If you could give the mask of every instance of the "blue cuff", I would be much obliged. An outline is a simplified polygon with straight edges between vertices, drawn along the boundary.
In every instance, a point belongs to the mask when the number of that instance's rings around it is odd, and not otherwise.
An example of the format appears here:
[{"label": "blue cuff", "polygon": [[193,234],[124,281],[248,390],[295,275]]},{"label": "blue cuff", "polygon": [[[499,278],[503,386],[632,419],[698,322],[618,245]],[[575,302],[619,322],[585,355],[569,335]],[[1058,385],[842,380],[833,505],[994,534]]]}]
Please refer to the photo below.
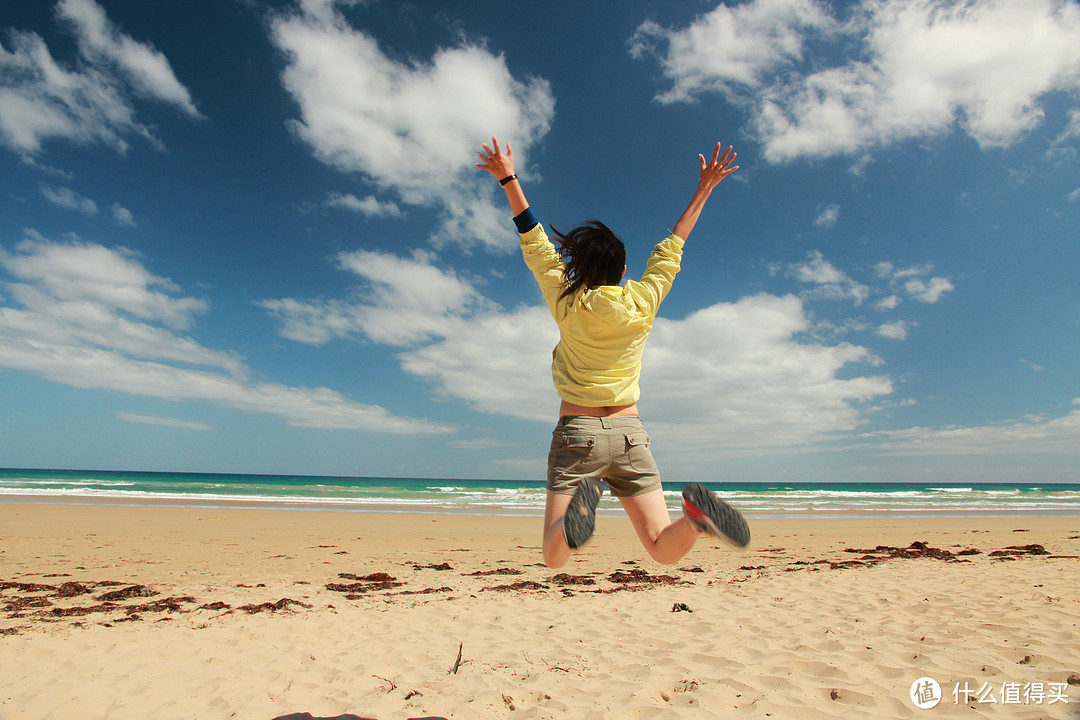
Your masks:
[{"label": "blue cuff", "polygon": [[540,223],[530,206],[513,218],[519,234],[525,234]]}]

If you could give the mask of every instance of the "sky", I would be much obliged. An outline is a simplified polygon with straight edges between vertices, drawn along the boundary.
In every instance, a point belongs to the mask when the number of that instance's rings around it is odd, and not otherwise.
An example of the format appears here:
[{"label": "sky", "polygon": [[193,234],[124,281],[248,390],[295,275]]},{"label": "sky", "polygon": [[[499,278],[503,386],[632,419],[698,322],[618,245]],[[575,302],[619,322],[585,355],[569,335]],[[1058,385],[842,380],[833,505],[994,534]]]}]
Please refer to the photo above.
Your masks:
[{"label": "sky", "polygon": [[541,480],[558,405],[548,368],[558,332],[522,259],[505,197],[490,175],[474,167],[481,142],[511,141],[523,186],[540,221],[564,229],[598,217],[627,243],[629,276],[639,276],[652,248],[674,225],[696,186],[699,154],[731,143],[741,168],[715,190],[686,246],[682,270],[659,313],[645,353],[640,406],[664,478],[680,481],[1080,482],[1080,4],[1073,0],[775,0],[607,3],[195,0],[157,4],[131,0],[0,3],[0,467]]}]

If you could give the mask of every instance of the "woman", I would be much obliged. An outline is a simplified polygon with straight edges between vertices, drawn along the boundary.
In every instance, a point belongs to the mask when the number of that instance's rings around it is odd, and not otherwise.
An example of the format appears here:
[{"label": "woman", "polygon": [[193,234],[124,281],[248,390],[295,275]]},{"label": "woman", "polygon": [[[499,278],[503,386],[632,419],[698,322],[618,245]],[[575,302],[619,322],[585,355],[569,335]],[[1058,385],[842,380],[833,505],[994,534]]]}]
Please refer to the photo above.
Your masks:
[{"label": "woman", "polygon": [[504,189],[520,234],[523,254],[560,329],[560,341],[553,354],[552,374],[562,405],[549,456],[543,547],[544,562],[551,568],[561,567],[592,535],[601,488],[596,478],[602,478],[624,507],[645,549],[658,563],[677,563],[693,546],[702,531],[744,546],[749,542],[749,530],[740,514],[699,484],[690,484],[683,492],[684,518],[671,522],[645,429],[637,410],[641,356],[655,316],[680,267],[682,248],[715,186],[737,169],[730,145],[722,154],[719,142],[709,162],[701,154],[698,186],[671,234],[655,247],[641,280],[618,286],[626,269],[624,244],[603,224],[595,220],[564,235],[556,231],[561,247],[556,251],[530,207],[514,168],[512,148],[508,142],[504,154],[493,136],[490,148],[485,142],[476,166],[490,173]]}]

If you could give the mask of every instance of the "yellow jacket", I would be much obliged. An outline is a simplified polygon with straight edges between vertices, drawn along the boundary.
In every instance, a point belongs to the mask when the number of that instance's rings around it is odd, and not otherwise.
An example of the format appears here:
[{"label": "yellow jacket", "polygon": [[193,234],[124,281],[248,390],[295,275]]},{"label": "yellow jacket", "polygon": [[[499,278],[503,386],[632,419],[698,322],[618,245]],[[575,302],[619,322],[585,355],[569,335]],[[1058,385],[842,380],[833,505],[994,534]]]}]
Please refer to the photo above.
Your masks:
[{"label": "yellow jacket", "polygon": [[560,341],[553,351],[552,376],[558,395],[568,402],[587,407],[626,405],[637,402],[640,396],[639,381],[642,354],[659,307],[679,271],[684,240],[672,234],[655,246],[640,281],[627,281],[624,286],[602,286],[580,291],[571,296],[559,297],[567,286],[562,260],[540,223],[520,235],[524,260],[536,279],[560,331]]}]

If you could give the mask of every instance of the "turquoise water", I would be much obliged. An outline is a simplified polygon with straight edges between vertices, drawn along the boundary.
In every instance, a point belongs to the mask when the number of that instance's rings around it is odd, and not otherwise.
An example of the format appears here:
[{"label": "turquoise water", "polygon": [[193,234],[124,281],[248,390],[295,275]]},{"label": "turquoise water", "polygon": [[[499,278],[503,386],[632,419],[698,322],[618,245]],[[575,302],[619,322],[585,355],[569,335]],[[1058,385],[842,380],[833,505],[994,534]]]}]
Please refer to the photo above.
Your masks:
[{"label": "turquoise water", "polygon": [[[542,482],[498,480],[336,477],[100,471],[0,469],[0,502],[23,502],[37,498],[70,503],[122,502],[139,504],[163,500],[195,507],[214,507],[237,501],[315,510],[387,511],[494,515],[541,515],[546,494]],[[919,514],[1054,515],[1080,515],[1080,483],[1044,484],[1016,483],[970,484],[914,483],[710,483],[706,484],[743,512],[803,517],[822,517],[855,514],[877,516],[887,513]],[[682,483],[664,484],[669,507],[678,508]],[[600,511],[617,511],[618,502],[605,495]]]}]

